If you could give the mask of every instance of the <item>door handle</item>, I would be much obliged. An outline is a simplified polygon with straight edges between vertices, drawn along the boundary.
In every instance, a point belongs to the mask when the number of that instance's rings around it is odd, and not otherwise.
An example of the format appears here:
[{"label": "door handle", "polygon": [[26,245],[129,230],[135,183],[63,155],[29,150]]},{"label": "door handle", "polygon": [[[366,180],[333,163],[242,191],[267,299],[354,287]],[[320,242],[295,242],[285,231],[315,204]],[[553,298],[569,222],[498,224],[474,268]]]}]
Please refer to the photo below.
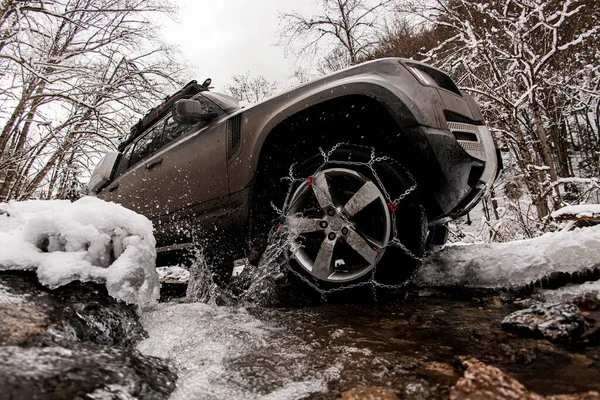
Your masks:
[{"label": "door handle", "polygon": [[119,187],[119,183],[118,183],[114,185],[108,189],[109,192],[113,192],[114,191]]},{"label": "door handle", "polygon": [[151,162],[146,165],[146,169],[150,170],[158,166],[162,163],[163,159],[164,158],[160,158],[160,159],[155,160]]}]

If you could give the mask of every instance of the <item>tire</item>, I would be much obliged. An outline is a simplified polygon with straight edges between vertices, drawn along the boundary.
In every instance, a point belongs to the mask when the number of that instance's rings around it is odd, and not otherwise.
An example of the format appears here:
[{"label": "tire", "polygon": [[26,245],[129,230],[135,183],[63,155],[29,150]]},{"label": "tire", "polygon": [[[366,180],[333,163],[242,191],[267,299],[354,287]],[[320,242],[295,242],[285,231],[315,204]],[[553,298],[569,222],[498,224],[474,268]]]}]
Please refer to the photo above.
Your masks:
[{"label": "tire", "polygon": [[[402,284],[411,278],[424,252],[427,224],[426,215],[414,187],[414,179],[401,165],[389,159],[366,165],[371,159],[371,149],[359,146],[343,145],[331,154],[326,164],[321,153],[313,156],[293,168],[296,179],[290,188],[283,183],[281,189],[288,193],[283,210],[282,225],[290,235],[287,242],[290,265],[295,276],[323,291],[368,282],[374,278],[376,282],[391,285]],[[392,201],[408,193],[394,208]]]}]

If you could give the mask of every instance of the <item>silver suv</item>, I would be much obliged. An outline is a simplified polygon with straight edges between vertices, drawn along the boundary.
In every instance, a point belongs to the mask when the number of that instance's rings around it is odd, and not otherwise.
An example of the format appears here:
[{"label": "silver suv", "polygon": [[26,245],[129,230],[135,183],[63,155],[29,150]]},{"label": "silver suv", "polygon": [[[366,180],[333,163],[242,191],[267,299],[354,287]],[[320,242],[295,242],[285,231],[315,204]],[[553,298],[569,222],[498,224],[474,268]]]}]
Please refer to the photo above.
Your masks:
[{"label": "silver suv", "polygon": [[182,249],[202,238],[204,251],[225,281],[232,270],[231,260],[247,256],[256,261],[264,250],[269,232],[275,229],[290,234],[286,244],[292,272],[309,284],[327,288],[353,284],[373,278],[380,282],[401,283],[412,275],[428,242],[443,242],[445,222],[468,213],[494,181],[499,165],[494,143],[476,103],[443,72],[428,65],[406,59],[390,58],[364,63],[305,84],[244,109],[235,98],[208,91],[209,82],[199,85],[194,81],[156,107],[135,126],[116,152],[108,154],[93,174],[89,187],[101,197],[142,213],[154,222],[160,252]]}]

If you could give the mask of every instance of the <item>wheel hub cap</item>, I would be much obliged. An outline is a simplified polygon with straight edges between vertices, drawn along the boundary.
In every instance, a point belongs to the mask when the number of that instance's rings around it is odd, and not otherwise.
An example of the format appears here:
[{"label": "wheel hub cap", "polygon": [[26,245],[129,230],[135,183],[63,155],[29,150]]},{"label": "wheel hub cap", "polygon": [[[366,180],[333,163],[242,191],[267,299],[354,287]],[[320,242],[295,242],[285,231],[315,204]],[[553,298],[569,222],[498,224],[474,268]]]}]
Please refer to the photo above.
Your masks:
[{"label": "wheel hub cap", "polygon": [[286,224],[290,233],[292,257],[303,269],[319,280],[330,282],[348,282],[358,279],[374,269],[385,250],[391,234],[391,221],[386,199],[377,185],[367,177],[356,171],[344,168],[331,168],[315,173],[310,181],[303,182],[291,196],[289,209],[285,216]]},{"label": "wheel hub cap", "polygon": [[341,230],[341,229],[343,225],[341,218],[334,218],[330,221],[330,225],[329,223],[331,230],[338,232],[337,231]]}]

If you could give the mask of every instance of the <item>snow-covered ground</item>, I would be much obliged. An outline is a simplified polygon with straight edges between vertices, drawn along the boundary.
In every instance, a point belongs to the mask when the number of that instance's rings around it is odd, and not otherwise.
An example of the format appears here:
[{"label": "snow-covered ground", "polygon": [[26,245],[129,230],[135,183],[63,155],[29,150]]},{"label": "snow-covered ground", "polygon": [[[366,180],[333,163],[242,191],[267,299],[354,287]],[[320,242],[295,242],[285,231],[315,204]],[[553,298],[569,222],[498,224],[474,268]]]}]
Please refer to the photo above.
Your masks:
[{"label": "snow-covered ground", "polygon": [[159,298],[159,284],[155,266],[156,255],[152,224],[148,219],[114,203],[108,203],[96,198],[86,197],[75,202],[54,200],[50,201],[35,200],[19,202],[0,203],[0,270],[35,270],[41,283],[54,289],[75,280],[105,284],[110,295],[118,299],[143,306],[149,305]]},{"label": "snow-covered ground", "polygon": [[[523,287],[555,272],[564,272],[571,273],[600,268],[600,225],[563,232],[549,233],[537,238],[504,243],[457,245],[447,246],[443,249],[428,256],[425,260],[415,279],[415,283],[422,286],[455,286],[471,288],[504,288]],[[593,285],[587,284],[577,285],[561,291],[566,295],[569,290],[573,298],[582,291],[598,291],[600,284]]]},{"label": "snow-covered ground", "polygon": [[580,205],[576,205],[564,207],[552,213],[552,218],[557,219],[563,216],[568,216],[572,215],[578,218],[600,216],[600,204],[584,204]]}]

